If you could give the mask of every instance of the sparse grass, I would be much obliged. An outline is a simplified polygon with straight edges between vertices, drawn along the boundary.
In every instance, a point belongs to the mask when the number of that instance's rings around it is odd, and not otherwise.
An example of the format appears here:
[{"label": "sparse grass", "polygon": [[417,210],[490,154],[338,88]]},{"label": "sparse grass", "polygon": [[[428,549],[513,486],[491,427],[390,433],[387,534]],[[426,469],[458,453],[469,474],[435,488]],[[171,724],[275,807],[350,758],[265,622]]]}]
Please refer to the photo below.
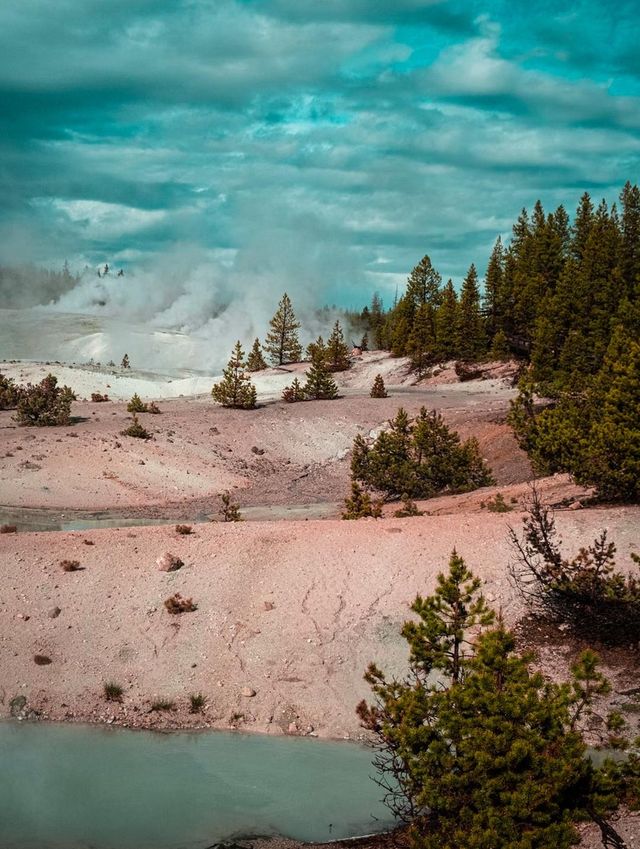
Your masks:
[{"label": "sparse grass", "polygon": [[0,534],[13,534],[17,533],[17,526],[15,525],[3,524],[0,528]]},{"label": "sparse grass", "polygon": [[73,572],[81,570],[80,562],[76,560],[65,559],[60,562],[61,569],[66,572]]},{"label": "sparse grass", "polygon": [[152,438],[152,436],[141,424],[136,414],[134,412],[132,424],[120,432],[123,435],[147,440]]},{"label": "sparse grass", "polygon": [[115,682],[109,681],[111,682],[104,682],[103,689],[104,696],[107,701],[118,702],[122,700],[123,688]]},{"label": "sparse grass", "polygon": [[176,524],[175,529],[176,533],[180,535],[189,535],[193,534],[193,530],[192,526],[183,524]]},{"label": "sparse grass", "polygon": [[203,710],[206,703],[206,698],[201,692],[196,694],[191,694],[189,698],[190,700],[190,713],[199,713]]},{"label": "sparse grass", "polygon": [[151,712],[167,711],[171,711],[175,710],[175,703],[173,700],[163,699],[157,699],[153,701],[150,707]]},{"label": "sparse grass", "polygon": [[197,605],[193,603],[191,598],[183,599],[180,593],[175,593],[174,595],[166,599],[164,603],[167,610],[170,614],[179,614],[187,612],[192,612],[197,610]]}]

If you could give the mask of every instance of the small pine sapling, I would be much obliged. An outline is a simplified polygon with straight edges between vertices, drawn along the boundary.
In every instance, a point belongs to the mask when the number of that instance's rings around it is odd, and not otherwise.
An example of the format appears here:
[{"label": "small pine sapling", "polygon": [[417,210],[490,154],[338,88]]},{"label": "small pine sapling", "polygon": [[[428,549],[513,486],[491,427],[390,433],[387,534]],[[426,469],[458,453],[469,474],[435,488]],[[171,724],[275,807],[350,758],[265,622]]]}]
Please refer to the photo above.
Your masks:
[{"label": "small pine sapling", "polygon": [[292,383],[283,390],[282,395],[282,399],[288,403],[292,403],[306,400],[306,394],[302,385],[296,377]]},{"label": "small pine sapling", "polygon": [[267,368],[267,364],[263,356],[259,339],[256,338],[250,351],[247,358],[247,368],[249,372],[254,372],[263,370]]},{"label": "small pine sapling", "polygon": [[133,413],[144,413],[148,412],[148,404],[143,403],[141,399],[137,393],[135,393],[130,400],[127,405],[127,411]]},{"label": "small pine sapling", "polygon": [[141,424],[136,414],[134,412],[132,424],[130,425],[121,432],[121,435],[148,440],[152,438],[152,436]]},{"label": "small pine sapling", "polygon": [[345,499],[345,508],[342,514],[342,520],[355,520],[368,517],[375,518],[382,518],[382,502],[379,500],[373,501],[369,493],[361,488],[356,481],[352,481],[352,485],[351,496]]},{"label": "small pine sapling", "polygon": [[370,397],[379,399],[388,397],[388,395],[385,384],[383,378],[381,374],[377,374],[375,378],[372,386],[370,392]]}]

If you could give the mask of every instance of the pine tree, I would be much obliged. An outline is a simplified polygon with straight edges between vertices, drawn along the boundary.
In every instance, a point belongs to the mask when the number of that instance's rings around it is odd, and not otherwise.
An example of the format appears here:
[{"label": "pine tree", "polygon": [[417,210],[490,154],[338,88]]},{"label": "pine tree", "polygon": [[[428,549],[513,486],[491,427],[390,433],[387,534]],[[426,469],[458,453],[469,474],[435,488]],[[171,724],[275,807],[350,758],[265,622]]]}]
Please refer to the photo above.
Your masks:
[{"label": "pine tree", "polygon": [[256,372],[267,368],[267,365],[262,354],[262,350],[259,339],[257,337],[253,344],[253,346],[247,358],[247,368],[249,372]]},{"label": "pine tree", "polygon": [[436,347],[436,340],[434,334],[434,309],[430,303],[424,303],[419,306],[416,312],[411,333],[406,344],[406,350],[411,359],[411,368],[417,372],[418,378],[423,377],[429,366],[433,361]]},{"label": "pine tree", "polygon": [[322,336],[319,336],[315,341],[308,344],[305,355],[307,360],[312,361],[316,358],[322,360],[326,363],[328,357],[327,352],[327,347]]},{"label": "pine tree", "polygon": [[458,353],[458,299],[451,279],[449,279],[443,291],[442,302],[436,313],[436,352],[439,360],[444,361],[457,357]]},{"label": "pine tree", "polygon": [[350,354],[349,349],[345,343],[342,329],[339,320],[336,320],[331,334],[327,342],[326,349],[326,360],[329,371],[334,372],[344,371],[350,368]]},{"label": "pine tree", "polygon": [[282,393],[282,399],[289,403],[294,403],[306,400],[306,393],[298,378],[296,377],[291,384],[284,389]]},{"label": "pine tree", "polygon": [[279,303],[277,312],[270,321],[270,330],[267,335],[264,350],[269,354],[271,361],[274,365],[281,365],[292,362],[299,362],[302,351],[297,332],[301,325],[296,319],[291,302],[286,292]]},{"label": "pine tree", "polygon": [[365,332],[362,337],[359,346],[362,352],[364,353],[369,351],[369,339],[368,334],[369,333]]},{"label": "pine tree", "polygon": [[441,276],[433,267],[429,256],[425,255],[411,273],[407,282],[406,296],[416,310],[421,306],[427,304],[437,307],[440,301],[440,294]]},{"label": "pine tree", "polygon": [[361,488],[356,481],[352,481],[352,487],[351,496],[345,499],[345,508],[342,514],[342,519],[347,520],[355,520],[368,517],[377,518],[382,518],[382,502],[378,500],[373,501],[369,493]]},{"label": "pine tree", "polygon": [[377,292],[373,294],[370,311],[370,327],[373,338],[374,344],[377,349],[381,349],[385,347],[384,331],[385,318],[384,314],[383,303]]},{"label": "pine tree", "polygon": [[502,330],[498,330],[494,336],[492,341],[492,345],[489,353],[490,359],[503,361],[509,359],[511,354],[506,333]]},{"label": "pine tree", "polygon": [[385,385],[384,381],[381,374],[377,374],[375,378],[372,386],[370,392],[370,397],[379,399],[388,397],[388,394]]},{"label": "pine tree", "polygon": [[640,188],[627,181],[621,193],[620,198],[622,210],[622,238],[620,254],[620,263],[622,280],[628,297],[640,298]]},{"label": "pine tree", "polygon": [[122,359],[121,364],[121,368],[124,369],[130,369],[130,362],[129,357],[127,353],[125,353]]},{"label": "pine tree", "polygon": [[480,310],[480,303],[477,272],[472,263],[463,283],[459,305],[457,331],[457,345],[459,357],[465,361],[477,360],[486,354],[486,343]]},{"label": "pine tree", "polygon": [[306,375],[306,382],[303,388],[306,397],[313,400],[332,400],[338,398],[338,391],[337,386],[327,368],[325,359],[321,351],[317,351],[312,358],[310,367]]},{"label": "pine tree", "polygon": [[257,400],[256,389],[246,371],[244,356],[240,341],[237,341],[227,366],[223,373],[223,380],[213,386],[211,393],[214,400],[226,407],[249,409],[255,408]]},{"label": "pine tree", "polygon": [[503,287],[504,263],[504,253],[501,238],[498,237],[490,257],[485,278],[483,305],[483,311],[485,316],[487,337],[490,341],[502,327],[502,320],[500,297]]},{"label": "pine tree", "polygon": [[[514,636],[496,616],[479,593],[480,584],[454,550],[447,575],[440,574],[434,595],[416,599],[411,607],[418,619],[406,623],[401,633],[410,646],[409,669],[405,679],[389,679],[372,663],[364,676],[374,693],[374,704],[360,703],[356,709],[364,727],[374,735],[381,786],[387,791],[385,801],[395,816],[411,825],[412,844],[419,849],[568,849],[578,841],[577,823],[588,814],[611,839],[609,846],[625,847],[623,841],[606,818],[620,807],[623,788],[631,785],[624,768],[609,762],[598,768],[586,757],[586,747],[579,724],[581,716],[591,719],[595,700],[608,692],[608,683],[599,671],[597,655],[585,651],[572,668],[571,681],[553,684],[531,669],[532,655],[518,653]],[[475,641],[469,636],[473,628],[481,630]]]}]

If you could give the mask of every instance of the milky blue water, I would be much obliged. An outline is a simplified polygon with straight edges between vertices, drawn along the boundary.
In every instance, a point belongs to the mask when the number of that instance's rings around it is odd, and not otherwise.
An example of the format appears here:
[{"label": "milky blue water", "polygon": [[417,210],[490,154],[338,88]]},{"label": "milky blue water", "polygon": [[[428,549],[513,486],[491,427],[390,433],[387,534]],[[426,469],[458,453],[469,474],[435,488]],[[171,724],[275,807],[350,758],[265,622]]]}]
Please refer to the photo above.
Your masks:
[{"label": "milky blue water", "polygon": [[216,732],[173,732],[165,734],[78,725],[2,722],[0,728],[0,849],[203,849],[215,842],[241,836],[278,834],[306,841],[324,841],[379,831],[391,826],[389,814],[379,800],[381,791],[371,779],[371,751],[353,744],[294,738],[283,738]]}]

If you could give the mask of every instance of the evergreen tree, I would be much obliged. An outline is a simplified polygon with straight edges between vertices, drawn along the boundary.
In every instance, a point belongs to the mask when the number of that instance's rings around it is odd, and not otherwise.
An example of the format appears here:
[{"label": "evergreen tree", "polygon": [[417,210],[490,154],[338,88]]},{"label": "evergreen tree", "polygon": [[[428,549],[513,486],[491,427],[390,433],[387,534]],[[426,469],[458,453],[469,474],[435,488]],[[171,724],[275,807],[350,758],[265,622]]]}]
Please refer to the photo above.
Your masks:
[{"label": "evergreen tree", "polygon": [[336,320],[331,334],[327,342],[326,349],[326,360],[329,371],[334,372],[344,371],[350,368],[350,354],[349,349],[345,343],[342,329],[339,320]]},{"label": "evergreen tree", "polygon": [[419,379],[423,376],[434,359],[434,352],[436,348],[436,340],[434,334],[434,311],[432,305],[427,302],[419,306],[416,312],[411,333],[406,344],[406,350],[411,359],[411,367],[417,373]]},{"label": "evergreen tree", "polygon": [[264,349],[270,357],[272,364],[277,365],[299,361],[302,351],[297,332],[301,325],[296,319],[289,296],[285,292],[279,303],[277,312],[270,321],[270,330],[267,335]]},{"label": "evergreen tree", "polygon": [[387,317],[385,332],[390,344],[392,355],[398,357],[405,356],[407,352],[407,345],[413,324],[415,311],[415,306],[412,300],[406,296],[402,296],[392,311]]},{"label": "evergreen tree", "polygon": [[436,313],[436,351],[438,359],[445,361],[455,358],[458,354],[458,299],[451,279],[449,279],[443,291],[442,302]]},{"label": "evergreen tree", "polygon": [[500,298],[503,286],[504,264],[504,253],[501,238],[498,237],[490,257],[485,278],[483,305],[483,311],[485,316],[487,337],[490,341],[502,327]]},{"label": "evergreen tree", "polygon": [[384,314],[383,303],[377,292],[373,294],[370,311],[370,327],[375,347],[379,349],[385,348],[384,329],[385,319]]},{"label": "evergreen tree", "polygon": [[489,355],[491,359],[504,361],[509,359],[511,354],[506,333],[502,330],[498,330],[496,334],[494,335]]},{"label": "evergreen tree", "polygon": [[[411,608],[419,620],[406,623],[402,632],[410,647],[409,668],[406,680],[389,679],[372,663],[364,676],[374,692],[374,704],[360,703],[357,710],[364,727],[376,737],[376,765],[391,812],[411,825],[411,845],[421,849],[568,849],[578,841],[577,823],[588,813],[611,838],[610,846],[624,847],[622,840],[606,818],[619,808],[626,770],[609,761],[597,768],[588,758],[579,722],[582,716],[590,719],[595,701],[608,692],[608,683],[599,671],[595,653],[585,652],[573,667],[571,682],[558,684],[545,681],[542,675],[530,669],[533,656],[518,654],[514,636],[495,615],[479,593],[480,585],[454,550],[447,575],[439,575],[435,593],[425,599],[418,597]],[[480,626],[480,633],[473,642],[469,631]]]},{"label": "evergreen tree", "polygon": [[326,363],[327,359],[327,348],[322,336],[319,336],[315,342],[310,342],[307,347],[305,356],[307,360],[312,361],[316,358],[321,359]]},{"label": "evergreen tree", "polygon": [[370,397],[379,399],[388,397],[388,394],[385,385],[384,381],[381,374],[377,374],[375,378],[372,386],[370,392]]},{"label": "evergreen tree", "polygon": [[362,337],[359,346],[362,352],[364,353],[369,351],[369,337],[367,332],[365,332]]},{"label": "evergreen tree", "polygon": [[459,305],[457,331],[457,344],[458,354],[461,359],[469,361],[478,359],[486,354],[486,345],[480,308],[480,302],[477,273],[474,265],[472,263],[463,283]]},{"label": "evergreen tree", "polygon": [[636,298],[640,297],[640,189],[636,186],[627,181],[620,195],[622,211],[622,235],[620,257],[621,276],[627,297]]},{"label": "evergreen tree", "polygon": [[248,371],[253,372],[259,371],[267,368],[267,365],[262,354],[262,349],[258,338],[256,338],[253,344],[253,346],[247,358],[247,367]]},{"label": "evergreen tree", "polygon": [[291,385],[284,388],[282,395],[282,399],[289,403],[294,403],[306,400],[306,392],[296,376]]},{"label": "evergreen tree", "polygon": [[442,278],[432,265],[429,256],[425,255],[411,273],[407,282],[406,296],[416,310],[427,303],[435,307],[440,303],[440,287]]},{"label": "evergreen tree", "polygon": [[593,218],[593,205],[589,194],[586,191],[582,196],[576,212],[572,233],[571,253],[575,260],[579,263],[582,259],[588,238],[590,234]]},{"label": "evergreen tree", "polygon": [[357,482],[353,481],[352,486],[351,496],[345,499],[345,508],[342,514],[342,519],[347,520],[355,520],[368,517],[375,518],[382,518],[382,501],[373,501],[369,493],[365,491],[359,486]]},{"label": "evergreen tree", "polygon": [[311,361],[311,365],[306,374],[306,382],[303,388],[304,393],[307,398],[314,400],[332,400],[338,398],[338,391],[337,386],[326,366],[326,359],[323,355],[322,351],[316,351]]},{"label": "evergreen tree", "polygon": [[240,341],[237,341],[227,366],[224,370],[222,380],[213,386],[211,393],[214,400],[226,407],[249,409],[255,408],[257,400],[256,389],[246,371],[244,356]]}]

